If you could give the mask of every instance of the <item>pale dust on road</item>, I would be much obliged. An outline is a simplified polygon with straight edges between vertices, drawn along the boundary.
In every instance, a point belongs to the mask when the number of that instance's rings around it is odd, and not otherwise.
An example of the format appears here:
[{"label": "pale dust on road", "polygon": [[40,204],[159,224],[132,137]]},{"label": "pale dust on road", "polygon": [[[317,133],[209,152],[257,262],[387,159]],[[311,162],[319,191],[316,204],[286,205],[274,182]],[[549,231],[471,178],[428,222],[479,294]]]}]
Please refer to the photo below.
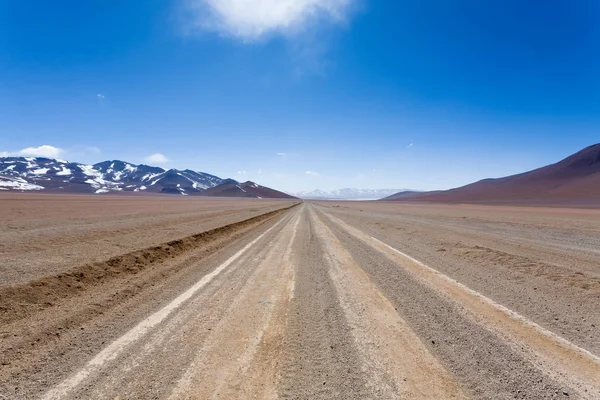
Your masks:
[{"label": "pale dust on road", "polygon": [[[88,356],[83,364],[74,365],[58,357],[47,381],[27,386],[22,395],[12,396],[0,385],[0,395],[11,398],[82,399],[148,398],[193,399],[227,398],[338,399],[450,399],[567,398],[600,399],[600,364],[598,355],[476,291],[363,231],[363,227],[344,221],[325,207],[306,203],[248,227],[230,246],[220,246],[210,257],[193,259],[198,267],[182,270],[178,286],[186,276],[193,281],[155,310],[144,310],[136,323],[126,323],[112,314],[104,316],[120,333]],[[74,338],[71,346],[86,346],[84,340]],[[104,333],[90,332],[91,337]]]}]

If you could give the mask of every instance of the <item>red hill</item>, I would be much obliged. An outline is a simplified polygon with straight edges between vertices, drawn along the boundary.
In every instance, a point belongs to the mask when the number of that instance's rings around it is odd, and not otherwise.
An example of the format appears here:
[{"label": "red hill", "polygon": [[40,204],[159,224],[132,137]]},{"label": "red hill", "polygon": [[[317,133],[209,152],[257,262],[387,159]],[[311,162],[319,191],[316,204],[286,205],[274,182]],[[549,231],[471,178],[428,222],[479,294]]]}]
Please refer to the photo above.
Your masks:
[{"label": "red hill", "polygon": [[572,155],[557,163],[534,170],[516,175],[495,179],[487,179],[458,188],[445,191],[414,196],[403,200],[416,201],[450,202],[495,203],[517,203],[556,204],[577,204],[581,205],[600,204],[600,144],[594,144]]}]

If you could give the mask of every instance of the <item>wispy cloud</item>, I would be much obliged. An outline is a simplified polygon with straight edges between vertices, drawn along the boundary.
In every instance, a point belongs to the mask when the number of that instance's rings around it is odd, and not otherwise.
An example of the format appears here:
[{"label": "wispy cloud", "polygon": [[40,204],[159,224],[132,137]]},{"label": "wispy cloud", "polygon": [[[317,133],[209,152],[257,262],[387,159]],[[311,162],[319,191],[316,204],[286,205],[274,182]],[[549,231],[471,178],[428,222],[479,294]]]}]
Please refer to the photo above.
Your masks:
[{"label": "wispy cloud", "polygon": [[283,152],[278,152],[277,155],[279,157],[285,158],[287,155],[287,153]]},{"label": "wispy cloud", "polygon": [[149,156],[145,157],[145,161],[149,163],[160,164],[165,164],[169,162],[169,159],[164,155],[160,153],[156,153]]},{"label": "wispy cloud", "polygon": [[262,175],[263,171],[262,169],[258,169],[258,174],[261,175]]},{"label": "wispy cloud", "polygon": [[44,145],[37,147],[31,147],[25,148],[19,151],[17,155],[24,156],[40,157],[53,158],[58,158],[64,153],[63,149],[48,145]]},{"label": "wispy cloud", "polygon": [[75,145],[65,149],[49,145],[43,145],[36,147],[30,147],[14,151],[4,151],[0,152],[0,157],[8,157],[12,156],[17,157],[33,157],[56,158],[66,158],[75,161],[86,161],[87,158],[97,156],[101,153],[101,149],[94,146]]},{"label": "wispy cloud", "polygon": [[409,148],[413,147],[413,143],[411,143],[406,147]]},{"label": "wispy cloud", "polygon": [[102,152],[100,148],[95,146],[84,146],[81,150],[87,153],[95,154],[99,154]]},{"label": "wispy cloud", "polygon": [[105,99],[106,97],[106,96],[100,93],[99,92],[96,96],[100,99]]},{"label": "wispy cloud", "polygon": [[305,174],[313,176],[319,176],[321,175],[317,172],[308,170],[308,171],[305,172]]},{"label": "wispy cloud", "polygon": [[300,31],[316,21],[343,21],[353,0],[187,0],[187,4],[193,13],[193,23],[195,27],[217,32],[223,35],[235,37],[247,42],[257,40],[268,34],[288,34]]},{"label": "wispy cloud", "polygon": [[81,145],[75,145],[64,150],[62,157],[67,158],[68,160],[80,162],[95,162],[99,161],[98,156],[102,153],[101,149],[95,146]]},{"label": "wispy cloud", "polygon": [[237,171],[237,174],[240,175],[246,175],[247,173],[247,171],[245,170],[241,170]]}]

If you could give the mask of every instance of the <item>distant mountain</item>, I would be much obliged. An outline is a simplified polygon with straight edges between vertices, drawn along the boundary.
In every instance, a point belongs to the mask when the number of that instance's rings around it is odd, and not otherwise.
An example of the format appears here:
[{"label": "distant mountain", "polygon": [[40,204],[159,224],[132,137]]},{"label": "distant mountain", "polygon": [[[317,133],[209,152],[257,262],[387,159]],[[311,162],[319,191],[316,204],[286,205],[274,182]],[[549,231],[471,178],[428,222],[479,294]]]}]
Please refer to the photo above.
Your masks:
[{"label": "distant mountain", "polygon": [[229,180],[222,184],[206,190],[201,193],[201,196],[218,197],[231,197],[254,198],[272,198],[293,199],[297,198],[287,194],[267,187],[261,186],[253,182],[249,181],[243,183],[239,183],[233,180]]},{"label": "distant mountain", "polygon": [[[383,200],[393,200],[402,199],[413,198],[417,196],[421,196],[426,193],[424,192],[416,191],[404,190],[387,197],[380,199]],[[427,193],[431,193],[433,192],[429,192]]]},{"label": "distant mountain", "polygon": [[407,189],[362,189],[346,188],[332,191],[323,191],[318,189],[313,191],[307,191],[292,193],[295,196],[305,199],[352,200],[372,200],[384,198],[399,192],[409,190]]},{"label": "distant mountain", "polygon": [[410,201],[450,202],[536,204],[600,204],[600,144],[594,144],[568,157],[557,163],[524,173],[496,179],[487,179],[458,188],[445,191],[425,194],[409,198]]},{"label": "distant mountain", "polygon": [[106,161],[90,165],[46,158],[0,157],[0,190],[23,191],[42,190],[49,192],[82,193],[135,192],[167,193],[185,195],[193,195],[223,183],[224,179],[206,173],[189,170],[164,169],[146,165],[137,165],[118,160]]}]

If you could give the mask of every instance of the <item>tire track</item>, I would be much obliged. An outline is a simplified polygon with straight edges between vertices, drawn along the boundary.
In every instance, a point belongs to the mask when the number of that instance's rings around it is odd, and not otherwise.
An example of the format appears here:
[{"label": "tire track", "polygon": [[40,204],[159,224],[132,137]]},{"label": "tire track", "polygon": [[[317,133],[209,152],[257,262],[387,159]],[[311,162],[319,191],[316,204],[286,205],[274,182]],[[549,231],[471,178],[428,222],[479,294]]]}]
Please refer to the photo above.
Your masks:
[{"label": "tire track", "polygon": [[43,278],[26,284],[0,287],[0,296],[0,324],[6,324],[26,318],[47,308],[55,306],[55,304],[76,296],[92,287],[107,284],[109,280],[120,279],[128,275],[134,275],[141,272],[150,265],[172,258],[196,248],[208,245],[218,240],[249,228],[283,213],[297,205],[266,213],[255,217],[176,240],[172,240],[159,245],[113,257],[103,262],[78,266],[68,272]]},{"label": "tire track", "polygon": [[[240,247],[254,231],[260,231],[269,226],[283,214],[279,210],[266,216],[252,218],[241,223],[227,226],[216,233],[209,231],[198,235],[194,246],[180,248],[181,253],[144,264],[142,269],[128,269],[127,264],[116,264],[113,268],[123,268],[118,274],[95,281],[91,278],[92,274],[85,275],[92,281],[76,293],[61,293],[59,289],[49,290],[50,295],[55,296],[60,300],[48,304],[34,313],[2,326],[0,334],[0,393],[22,398],[44,386],[55,384],[57,379],[64,379],[69,369],[82,364],[82,360],[99,351],[109,342],[133,327],[137,322],[187,289],[190,285],[224,261],[229,248],[235,249]],[[43,289],[32,298],[26,297],[26,304],[36,304],[40,296],[46,296]],[[8,302],[12,300],[0,296],[0,302]],[[107,272],[101,269],[99,277]],[[68,279],[62,284],[70,284]]]},{"label": "tire track", "polygon": [[[284,227],[293,217],[293,213],[283,219],[279,225],[220,274],[148,335],[133,345],[99,374],[75,391],[70,398],[84,399],[147,398],[167,399],[171,394],[176,383],[181,380],[187,370],[193,370],[194,361],[207,344],[219,339],[224,343],[234,343],[237,339],[252,344],[255,340],[250,329],[256,316],[269,310],[261,304],[252,304],[246,301],[248,292],[253,296],[257,281],[257,274],[264,272],[265,266],[261,262],[277,247],[277,236],[284,232]],[[231,322],[232,314],[238,314],[247,310],[247,315],[241,314],[250,322],[247,328],[247,336],[234,334],[235,328],[230,331],[227,322]],[[221,349],[217,348],[215,352],[209,351],[204,354],[210,359],[220,360],[218,366],[223,367],[235,365],[238,355],[234,348],[230,348],[225,358],[219,358]],[[195,394],[210,384],[208,380],[194,381],[182,398],[199,398]],[[241,320],[233,320],[234,324],[245,322]],[[195,372],[202,374],[202,368],[198,368]],[[225,377],[224,369],[218,375]]]},{"label": "tire track", "polygon": [[368,389],[364,370],[355,347],[352,335],[338,300],[338,295],[329,275],[329,265],[323,258],[323,250],[308,215],[305,211],[300,222],[302,226],[296,239],[296,256],[294,297],[290,304],[283,345],[283,357],[278,386],[278,396],[283,399],[354,399],[375,398],[375,394]]},{"label": "tire track", "polygon": [[275,398],[276,367],[281,349],[283,324],[279,315],[286,312],[292,295],[289,284],[293,279],[292,248],[299,224],[299,213],[296,214],[277,235],[270,248],[261,253],[257,266],[217,324],[211,328],[211,333],[183,374],[169,398],[174,399],[207,398]]},{"label": "tire track", "polygon": [[494,333],[509,345],[518,354],[556,381],[576,389],[583,398],[600,398],[600,358],[499,304],[407,255],[376,239],[369,236],[339,220],[335,220],[336,223],[355,237],[366,243],[411,274],[423,283],[429,286],[460,306],[467,312],[470,319]]},{"label": "tire track", "polygon": [[415,332],[427,345],[429,351],[438,359],[461,381],[473,397],[479,399],[500,399],[515,398],[538,399],[561,399],[565,397],[563,393],[573,393],[575,388],[557,381],[520,354],[501,338],[483,326],[473,321],[461,306],[421,281],[412,274],[374,249],[371,243],[365,243],[349,232],[350,227],[328,216],[325,218],[330,228],[377,285]]},{"label": "tire track", "polygon": [[316,231],[323,241],[328,261],[331,265],[330,271],[347,318],[352,328],[352,332],[364,365],[365,375],[369,377],[369,385],[377,394],[377,398],[446,399],[466,399],[465,394],[453,378],[427,350],[421,341],[398,314],[392,305],[378,289],[334,235],[311,210],[311,218],[315,221]]}]

